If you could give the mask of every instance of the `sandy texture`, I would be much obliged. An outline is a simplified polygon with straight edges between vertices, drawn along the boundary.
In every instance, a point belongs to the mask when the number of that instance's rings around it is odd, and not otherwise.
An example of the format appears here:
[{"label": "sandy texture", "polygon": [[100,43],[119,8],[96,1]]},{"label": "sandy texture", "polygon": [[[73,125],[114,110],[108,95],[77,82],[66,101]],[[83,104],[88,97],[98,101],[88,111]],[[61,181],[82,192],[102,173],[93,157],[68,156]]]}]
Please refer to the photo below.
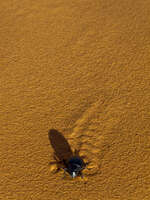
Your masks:
[{"label": "sandy texture", "polygon": [[[0,2],[0,200],[111,200],[150,200],[150,195],[150,0],[144,0],[53,0],[13,0],[5,0]],[[63,180],[63,172],[54,173],[54,166],[48,166],[49,162],[53,160],[53,149],[48,138],[48,131],[53,128],[57,130],[66,138],[72,149],[77,148],[89,163],[88,169],[83,170],[84,180],[78,178],[73,180],[68,177]]]}]

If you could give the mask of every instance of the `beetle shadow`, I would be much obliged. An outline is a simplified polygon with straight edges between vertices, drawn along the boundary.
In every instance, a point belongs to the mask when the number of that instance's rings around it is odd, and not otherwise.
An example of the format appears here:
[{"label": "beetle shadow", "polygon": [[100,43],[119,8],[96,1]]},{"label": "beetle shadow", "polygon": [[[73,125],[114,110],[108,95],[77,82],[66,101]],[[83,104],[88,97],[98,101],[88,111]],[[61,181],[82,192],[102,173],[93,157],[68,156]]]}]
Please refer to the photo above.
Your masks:
[{"label": "beetle shadow", "polygon": [[54,152],[54,156],[55,160],[57,160],[61,161],[66,160],[70,158],[74,155],[68,142],[65,138],[62,133],[61,133],[55,129],[50,129],[48,133],[49,140]]}]

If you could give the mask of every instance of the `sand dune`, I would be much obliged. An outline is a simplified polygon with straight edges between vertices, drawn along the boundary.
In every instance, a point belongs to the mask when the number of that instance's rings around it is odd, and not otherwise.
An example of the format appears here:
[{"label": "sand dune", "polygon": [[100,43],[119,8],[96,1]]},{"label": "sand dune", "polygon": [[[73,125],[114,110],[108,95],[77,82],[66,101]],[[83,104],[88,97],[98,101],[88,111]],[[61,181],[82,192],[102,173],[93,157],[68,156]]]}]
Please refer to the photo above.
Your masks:
[{"label": "sand dune", "polygon": [[[123,1],[119,0],[42,0],[33,1],[29,0],[17,1],[4,0],[0,4],[0,123],[1,127],[0,134],[0,200],[21,200],[25,199],[40,200],[105,200],[150,200],[150,195],[150,30],[150,1],[130,0]],[[56,173],[56,164],[50,164],[54,162],[53,154],[55,150],[60,156],[70,156],[75,149],[79,150],[79,154],[84,157],[85,162],[89,163],[87,167],[83,172],[83,180],[79,177],[74,179],[68,176],[63,179],[63,171]],[[58,150],[54,137],[52,146],[49,142],[48,133],[50,129],[55,129],[63,135],[58,140],[62,138],[66,147],[61,147],[61,143]]]}]

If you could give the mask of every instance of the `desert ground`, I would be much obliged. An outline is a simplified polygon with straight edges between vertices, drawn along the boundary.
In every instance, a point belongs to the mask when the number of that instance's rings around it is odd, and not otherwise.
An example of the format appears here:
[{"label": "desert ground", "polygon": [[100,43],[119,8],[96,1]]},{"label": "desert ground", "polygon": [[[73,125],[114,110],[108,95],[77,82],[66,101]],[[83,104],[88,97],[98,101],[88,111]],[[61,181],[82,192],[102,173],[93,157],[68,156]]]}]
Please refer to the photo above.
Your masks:
[{"label": "desert ground", "polygon": [[[0,1],[0,200],[150,200],[150,0],[65,0],[12,0]],[[65,143],[72,154],[76,149],[88,164],[82,172],[84,177],[71,178],[68,173],[64,177],[64,170],[57,171],[57,165],[54,158],[55,150],[59,155],[59,159],[67,154]],[[53,137],[49,137],[49,132],[55,130]]]}]

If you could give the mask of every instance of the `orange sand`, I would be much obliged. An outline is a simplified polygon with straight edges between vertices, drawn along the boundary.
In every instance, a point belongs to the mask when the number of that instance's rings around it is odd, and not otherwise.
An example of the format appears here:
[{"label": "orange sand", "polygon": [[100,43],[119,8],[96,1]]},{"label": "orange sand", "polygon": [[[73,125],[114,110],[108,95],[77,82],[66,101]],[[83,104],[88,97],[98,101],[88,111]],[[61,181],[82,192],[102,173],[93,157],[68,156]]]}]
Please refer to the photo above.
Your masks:
[{"label": "orange sand", "polygon": [[[60,0],[13,0],[15,1],[6,0],[0,2],[0,129],[0,200],[150,200],[150,0],[143,0]],[[83,172],[84,179],[77,178],[73,180],[69,177],[63,179],[63,172],[53,173],[55,166],[49,166],[48,162],[53,161],[53,149],[49,142],[48,132],[52,127],[63,134],[73,149],[77,148],[90,164]]]}]

